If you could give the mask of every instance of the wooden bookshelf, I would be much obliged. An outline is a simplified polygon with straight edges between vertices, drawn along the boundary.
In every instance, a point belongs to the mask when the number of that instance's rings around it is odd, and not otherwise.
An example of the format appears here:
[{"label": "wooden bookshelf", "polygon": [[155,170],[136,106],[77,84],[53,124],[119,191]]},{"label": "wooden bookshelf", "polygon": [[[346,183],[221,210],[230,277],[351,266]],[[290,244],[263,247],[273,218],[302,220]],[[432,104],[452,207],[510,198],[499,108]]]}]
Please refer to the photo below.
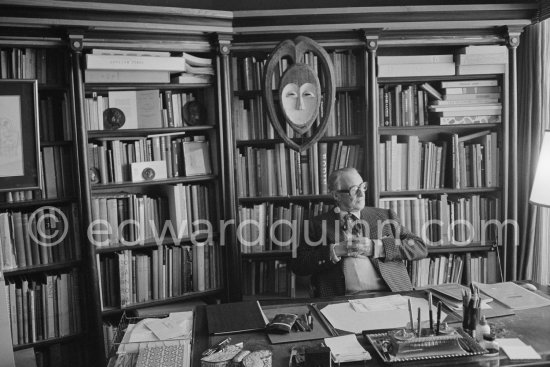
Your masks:
[{"label": "wooden bookshelf", "polygon": [[145,137],[149,135],[176,133],[184,133],[199,132],[213,130],[215,126],[206,125],[202,126],[196,126],[174,127],[153,128],[135,129],[116,130],[112,131],[106,130],[90,130],[87,134],[89,139],[111,139],[127,137]]},{"label": "wooden bookshelf", "polygon": [[96,184],[92,185],[92,191],[99,191],[132,187],[139,187],[155,185],[180,184],[180,183],[185,184],[210,181],[216,179],[216,175],[198,175],[200,176],[176,177],[158,180],[145,181],[137,182],[124,182],[116,183],[100,184]]},{"label": "wooden bookshelf", "polygon": [[[148,240],[141,244],[131,245],[116,244],[112,244],[108,246],[98,246],[95,251],[97,254],[112,253],[125,250],[135,250],[156,248],[160,246],[172,245],[176,245],[176,242],[178,242],[182,245],[191,245],[193,240],[198,242],[207,240],[209,235],[198,235],[193,239],[188,236],[181,238],[176,241],[170,238],[166,238],[160,241],[160,245],[154,240]],[[214,233],[211,239],[217,240],[219,236],[219,233]]]},{"label": "wooden bookshelf", "polygon": [[0,203],[0,210],[4,209],[23,208],[32,208],[46,206],[61,206],[72,203],[76,202],[77,199],[73,197],[68,198],[50,199],[38,199],[30,201],[17,201],[9,203],[4,202]]},{"label": "wooden bookshelf", "polygon": [[53,345],[54,344],[63,344],[68,343],[82,339],[84,339],[86,335],[85,333],[81,333],[77,334],[65,336],[43,340],[31,343],[14,345],[13,348],[14,351],[22,350],[32,348],[41,348]]},{"label": "wooden bookshelf", "polygon": [[41,273],[46,273],[57,272],[61,270],[69,269],[80,266],[82,262],[81,260],[70,260],[70,261],[54,263],[50,264],[38,265],[23,267],[12,269],[4,270],[4,275],[7,277],[15,277],[23,275],[27,275]]}]

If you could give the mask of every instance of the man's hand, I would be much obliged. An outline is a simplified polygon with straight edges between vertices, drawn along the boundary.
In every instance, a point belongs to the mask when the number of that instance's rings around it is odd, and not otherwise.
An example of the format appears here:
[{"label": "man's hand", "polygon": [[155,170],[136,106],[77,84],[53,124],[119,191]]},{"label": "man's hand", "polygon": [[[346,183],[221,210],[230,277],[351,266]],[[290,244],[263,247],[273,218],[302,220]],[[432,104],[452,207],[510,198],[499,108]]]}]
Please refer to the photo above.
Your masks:
[{"label": "man's hand", "polygon": [[334,250],[336,255],[340,257],[353,256],[359,255],[368,256],[373,256],[373,242],[371,239],[364,237],[355,237],[349,240],[345,240],[335,245]]}]

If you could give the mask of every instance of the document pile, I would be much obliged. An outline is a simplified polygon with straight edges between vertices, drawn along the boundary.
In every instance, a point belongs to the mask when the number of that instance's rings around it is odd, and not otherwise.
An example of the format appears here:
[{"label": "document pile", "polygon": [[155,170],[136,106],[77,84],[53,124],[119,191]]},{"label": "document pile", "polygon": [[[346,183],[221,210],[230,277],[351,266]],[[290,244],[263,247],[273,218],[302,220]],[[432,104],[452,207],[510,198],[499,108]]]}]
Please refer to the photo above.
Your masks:
[{"label": "document pile", "polygon": [[352,334],[324,339],[325,343],[330,349],[332,358],[335,363],[340,363],[356,361],[368,360],[372,359],[370,355],[359,343],[356,336]]},{"label": "document pile", "polygon": [[112,358],[109,365],[120,366],[137,367],[178,367],[190,365],[191,343],[193,324],[193,311],[170,313],[169,317],[161,318],[146,318],[134,324],[128,324],[123,338],[118,347],[116,358]]}]

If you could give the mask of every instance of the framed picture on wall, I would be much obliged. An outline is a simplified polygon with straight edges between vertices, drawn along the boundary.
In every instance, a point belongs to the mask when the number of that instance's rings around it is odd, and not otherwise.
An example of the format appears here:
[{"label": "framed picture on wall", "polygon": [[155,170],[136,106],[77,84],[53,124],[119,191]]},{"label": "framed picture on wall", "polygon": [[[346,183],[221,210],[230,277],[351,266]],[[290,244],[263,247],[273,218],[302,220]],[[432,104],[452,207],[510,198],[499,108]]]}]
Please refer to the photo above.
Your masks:
[{"label": "framed picture on wall", "polygon": [[0,191],[7,191],[39,189],[43,186],[40,172],[40,152],[38,108],[38,89],[36,80],[0,80]]}]

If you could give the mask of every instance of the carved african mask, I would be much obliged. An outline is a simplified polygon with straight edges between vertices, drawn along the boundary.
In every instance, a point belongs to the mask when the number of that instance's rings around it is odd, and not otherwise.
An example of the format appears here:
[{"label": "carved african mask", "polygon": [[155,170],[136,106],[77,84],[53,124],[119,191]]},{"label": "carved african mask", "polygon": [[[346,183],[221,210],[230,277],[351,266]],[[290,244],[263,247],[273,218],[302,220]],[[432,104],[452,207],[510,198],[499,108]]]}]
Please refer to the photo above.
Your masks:
[{"label": "carved african mask", "polygon": [[280,104],[287,121],[298,133],[303,133],[308,130],[317,117],[319,111],[321,95],[321,90],[319,81],[311,68],[303,64],[295,64],[288,69],[283,76],[280,84],[279,95]]},{"label": "carved african mask", "polygon": [[[280,43],[273,51],[267,63],[263,83],[264,100],[272,125],[288,147],[298,151],[306,150],[319,140],[326,130],[328,119],[333,108],[335,97],[335,87],[333,66],[329,54],[314,41],[306,37],[300,36],[293,41],[287,40]],[[283,58],[288,59],[289,66],[282,76],[279,85],[273,85],[274,74],[279,72],[279,65]],[[306,64],[305,57],[306,53],[317,58],[318,62],[317,66],[319,77],[313,68]],[[286,123],[296,132],[297,139],[290,139],[286,133]],[[279,95],[279,103],[275,104],[274,91]],[[317,119],[321,120],[316,127],[312,128]],[[307,132],[311,132],[310,136],[306,136]],[[318,117],[322,108],[321,118]]]}]

